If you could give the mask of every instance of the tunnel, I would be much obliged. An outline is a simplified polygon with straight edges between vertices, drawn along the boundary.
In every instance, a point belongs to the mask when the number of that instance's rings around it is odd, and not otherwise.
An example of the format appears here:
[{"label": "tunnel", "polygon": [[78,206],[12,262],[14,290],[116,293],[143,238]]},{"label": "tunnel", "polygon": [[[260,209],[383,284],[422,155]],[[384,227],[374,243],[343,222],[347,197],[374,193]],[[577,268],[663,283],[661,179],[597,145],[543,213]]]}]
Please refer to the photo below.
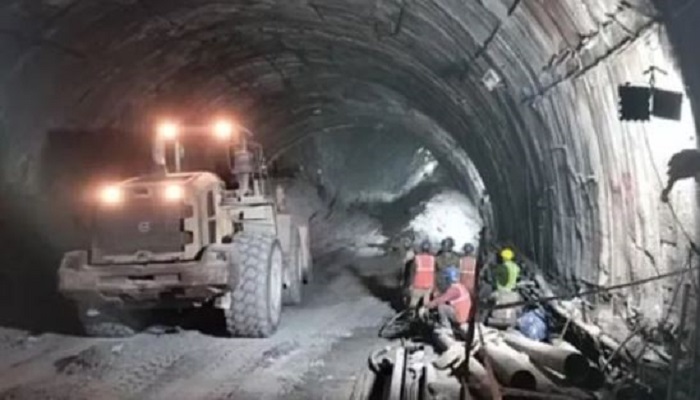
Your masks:
[{"label": "tunnel", "polygon": [[[150,161],[145,138],[158,118],[196,119],[208,115],[231,115],[254,132],[273,162],[302,176],[312,190],[327,218],[336,208],[345,214],[350,238],[323,237],[317,250],[342,239],[342,246],[378,246],[423,223],[423,232],[436,242],[446,235],[458,236],[460,243],[475,242],[481,225],[486,226],[494,243],[508,243],[567,294],[651,277],[694,263],[691,245],[696,232],[694,181],[679,182],[666,205],[658,199],[666,181],[667,162],[676,151],[696,147],[697,100],[700,93],[694,22],[700,14],[700,5],[693,1],[521,0],[290,0],[99,0],[12,0],[0,5],[0,77],[1,81],[0,152],[4,210],[3,245],[10,261],[3,267],[9,293],[27,290],[20,285],[57,268],[55,257],[69,245],[70,215],[56,211],[91,180],[133,173]],[[678,319],[677,288],[688,276],[628,289],[595,301],[594,313],[602,329],[615,333],[619,319],[641,318],[648,326]],[[682,119],[623,122],[619,118],[618,85],[649,83],[651,66],[656,86],[684,93]],[[451,205],[465,213],[449,230],[428,209]],[[56,299],[51,281],[42,280],[40,300],[25,301],[38,308]],[[18,268],[32,279],[12,279]],[[88,176],[85,165],[100,172]],[[106,166],[121,162],[130,168]],[[76,158],[90,160],[70,166]]]}]

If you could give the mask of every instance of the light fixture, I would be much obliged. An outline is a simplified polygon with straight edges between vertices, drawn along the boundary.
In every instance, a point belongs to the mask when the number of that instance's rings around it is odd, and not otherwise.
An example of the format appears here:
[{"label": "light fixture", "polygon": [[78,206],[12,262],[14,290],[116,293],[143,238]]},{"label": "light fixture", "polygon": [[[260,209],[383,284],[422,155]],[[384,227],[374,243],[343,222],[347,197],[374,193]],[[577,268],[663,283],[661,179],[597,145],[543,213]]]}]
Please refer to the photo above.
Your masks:
[{"label": "light fixture", "polygon": [[103,204],[108,205],[113,205],[120,204],[123,200],[123,192],[118,186],[114,185],[110,185],[102,188],[99,194],[100,199]]},{"label": "light fixture", "polygon": [[168,140],[172,140],[176,139],[180,132],[180,127],[177,123],[170,121],[164,121],[159,124],[157,128],[157,134],[162,138]]},{"label": "light fixture", "polygon": [[218,139],[225,140],[229,140],[232,136],[234,132],[234,124],[227,120],[217,120],[213,125],[212,130],[213,128],[213,133]]},{"label": "light fixture", "polygon": [[173,202],[182,200],[184,197],[184,190],[181,185],[171,184],[166,186],[163,192],[163,196],[166,201]]}]

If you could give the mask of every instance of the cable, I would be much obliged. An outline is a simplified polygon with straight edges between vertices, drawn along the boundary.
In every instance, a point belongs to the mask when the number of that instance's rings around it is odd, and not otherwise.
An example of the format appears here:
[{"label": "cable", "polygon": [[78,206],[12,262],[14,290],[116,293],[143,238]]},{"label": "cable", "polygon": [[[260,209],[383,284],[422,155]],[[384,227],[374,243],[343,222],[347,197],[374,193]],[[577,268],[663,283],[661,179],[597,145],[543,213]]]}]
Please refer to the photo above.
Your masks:
[{"label": "cable", "polygon": [[652,277],[626,283],[604,287],[592,290],[579,292],[573,295],[570,294],[564,295],[543,297],[535,300],[526,300],[514,302],[491,306],[488,310],[494,310],[505,309],[532,304],[536,304],[573,297],[583,296],[601,293],[608,292],[629,287],[637,286],[675,276],[687,273],[691,271],[700,269],[700,266],[696,266],[670,272]]}]

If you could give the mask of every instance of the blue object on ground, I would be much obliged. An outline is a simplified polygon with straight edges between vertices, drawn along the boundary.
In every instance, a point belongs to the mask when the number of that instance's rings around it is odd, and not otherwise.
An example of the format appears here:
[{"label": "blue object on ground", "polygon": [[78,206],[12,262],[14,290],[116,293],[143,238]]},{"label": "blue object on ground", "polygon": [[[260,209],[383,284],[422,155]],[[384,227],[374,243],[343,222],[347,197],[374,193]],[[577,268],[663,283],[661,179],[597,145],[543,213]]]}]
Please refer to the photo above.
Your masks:
[{"label": "blue object on ground", "polygon": [[548,337],[548,329],[544,311],[540,308],[536,308],[524,312],[518,319],[518,329],[522,334],[530,339],[540,341],[545,341]]}]

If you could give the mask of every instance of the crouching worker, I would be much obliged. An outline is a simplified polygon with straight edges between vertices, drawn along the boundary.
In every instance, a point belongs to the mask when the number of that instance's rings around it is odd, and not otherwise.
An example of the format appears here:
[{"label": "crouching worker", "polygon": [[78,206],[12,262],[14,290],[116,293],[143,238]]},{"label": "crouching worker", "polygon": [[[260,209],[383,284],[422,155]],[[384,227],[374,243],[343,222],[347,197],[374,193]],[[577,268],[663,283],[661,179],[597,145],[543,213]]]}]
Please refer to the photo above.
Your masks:
[{"label": "crouching worker", "polygon": [[419,251],[415,256],[412,263],[412,271],[410,271],[410,285],[408,289],[408,305],[411,309],[417,307],[422,299],[422,304],[426,304],[429,300],[430,296],[434,289],[435,277],[435,256],[432,255],[430,242],[424,241],[421,245]]},{"label": "crouching worker", "polygon": [[444,269],[441,273],[445,282],[449,284],[448,288],[443,294],[426,304],[425,308],[429,310],[437,310],[441,326],[447,328],[457,328],[461,329],[465,328],[468,320],[471,307],[471,299],[470,294],[466,287],[460,281],[460,271],[455,267],[449,267]]}]

